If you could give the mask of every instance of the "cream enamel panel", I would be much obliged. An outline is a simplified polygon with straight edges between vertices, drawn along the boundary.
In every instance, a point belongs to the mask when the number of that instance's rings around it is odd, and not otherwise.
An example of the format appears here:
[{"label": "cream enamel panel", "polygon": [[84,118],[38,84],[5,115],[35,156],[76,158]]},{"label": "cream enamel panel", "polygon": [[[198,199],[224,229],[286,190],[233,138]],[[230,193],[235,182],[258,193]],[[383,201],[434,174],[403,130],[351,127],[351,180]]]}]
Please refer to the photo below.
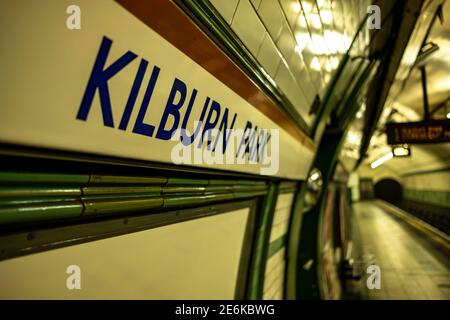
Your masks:
[{"label": "cream enamel panel", "polygon": [[[234,128],[244,128],[248,120],[261,129],[280,129],[280,158],[278,176],[299,179],[305,178],[314,154],[272,121],[239,96],[115,2],[111,0],[77,1],[81,9],[81,30],[70,30],[66,28],[67,8],[71,1],[19,1],[0,1],[0,21],[3,32],[2,39],[0,84],[2,91],[0,98],[0,142],[129,158],[167,163],[171,163],[171,151],[177,142],[155,138],[175,77],[181,80],[187,85],[186,103],[180,109],[180,126],[184,116],[193,87],[199,91],[186,127],[193,132],[194,120],[198,121],[207,95],[222,105],[221,117],[225,107],[230,108],[229,123],[236,112],[237,116]],[[105,66],[108,67],[129,50],[138,56],[108,81],[114,124],[114,129],[103,125],[99,94],[97,89],[86,121],[77,120],[76,116],[104,36],[111,39],[112,43]],[[152,70],[156,64],[161,70],[143,122],[155,126],[153,137],[137,134],[132,132]],[[118,127],[142,58],[149,62],[126,130],[119,130]],[[191,165],[260,174],[260,165],[220,164],[192,164]],[[175,120],[170,116],[165,128],[170,127]]]},{"label": "cream enamel panel", "polygon": [[284,259],[285,249],[278,250],[278,252],[268,259],[266,269],[264,284],[263,299],[266,300],[277,300],[282,299],[283,295],[284,279],[285,263]]},{"label": "cream enamel panel", "polygon": [[[17,258],[0,262],[0,299],[233,299],[234,295],[240,258],[249,210],[242,209],[213,216],[125,235]],[[67,267],[74,264],[79,266],[81,271],[81,290],[66,289]]]}]

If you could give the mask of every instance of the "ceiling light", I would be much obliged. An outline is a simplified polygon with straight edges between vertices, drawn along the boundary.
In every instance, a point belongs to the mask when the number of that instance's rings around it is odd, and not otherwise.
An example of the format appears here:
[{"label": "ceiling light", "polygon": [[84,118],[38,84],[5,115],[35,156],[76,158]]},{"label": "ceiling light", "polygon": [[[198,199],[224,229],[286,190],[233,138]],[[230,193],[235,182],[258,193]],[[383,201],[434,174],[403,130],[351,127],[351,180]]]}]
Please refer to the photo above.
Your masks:
[{"label": "ceiling light", "polygon": [[393,154],[394,153],[390,152],[388,153],[371,163],[371,168],[374,169],[376,168],[385,162],[393,158]]},{"label": "ceiling light", "polygon": [[392,148],[392,152],[394,157],[406,157],[411,155],[411,151],[408,145],[406,144],[403,145],[395,146]]}]

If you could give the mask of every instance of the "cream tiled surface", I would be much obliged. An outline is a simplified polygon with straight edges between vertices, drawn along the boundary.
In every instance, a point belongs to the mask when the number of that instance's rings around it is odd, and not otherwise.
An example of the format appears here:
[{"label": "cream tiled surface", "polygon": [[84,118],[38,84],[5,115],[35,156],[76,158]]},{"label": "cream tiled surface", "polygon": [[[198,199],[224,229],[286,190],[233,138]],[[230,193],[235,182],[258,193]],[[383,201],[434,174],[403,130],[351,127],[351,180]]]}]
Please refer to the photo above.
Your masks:
[{"label": "cream tiled surface", "polygon": [[287,21],[291,27],[293,26],[301,9],[300,2],[297,0],[280,0],[280,4],[286,17]]},{"label": "cream tiled surface", "polygon": [[261,0],[251,0],[251,2],[253,6],[255,9],[256,10],[258,10],[259,6],[261,2]]},{"label": "cream tiled surface", "polygon": [[261,64],[269,75],[274,78],[279,65],[281,60],[281,56],[275,44],[272,39],[268,33],[266,33],[263,41],[258,52],[257,59]]},{"label": "cream tiled surface", "polygon": [[280,34],[282,26],[284,19],[282,11],[278,1],[268,0],[262,0],[260,5],[258,9],[258,14],[272,38],[275,40],[277,40]]},{"label": "cream tiled surface", "polygon": [[[282,299],[283,297],[285,273],[285,246],[283,244],[278,251],[274,253],[271,257],[268,257],[266,264],[263,299]],[[281,238],[286,236],[288,229],[291,210],[294,197],[294,193],[283,193],[278,196],[271,229],[270,239],[270,243],[273,243]]]},{"label": "cream tiled surface", "polygon": [[230,25],[232,20],[239,0],[225,0],[227,1],[221,0],[209,0],[220,13],[221,15],[225,20]]},{"label": "cream tiled surface", "polygon": [[[363,19],[370,1],[365,0],[236,0],[211,0],[212,3],[224,17],[241,40],[259,62],[266,72],[277,84],[281,91],[309,125],[315,117],[308,114],[316,95],[323,97],[328,84],[335,73],[340,61],[347,50],[357,30],[359,24]],[[366,29],[350,54],[361,55],[368,42],[368,32]]]},{"label": "cream tiled surface", "polygon": [[355,217],[356,227],[358,227],[362,245],[363,256],[370,257],[372,262],[380,267],[381,273],[381,290],[368,290],[368,299],[450,299],[450,260],[449,255],[433,246],[430,239],[406,223],[401,219],[389,213],[385,207],[379,205],[375,202],[366,201],[357,203],[353,206]]},{"label": "cream tiled surface", "polygon": [[283,60],[280,64],[277,71],[275,78],[275,81],[280,89],[285,93],[287,93],[291,82],[292,80],[292,76],[290,72],[289,67],[285,61]]},{"label": "cream tiled surface", "polygon": [[233,29],[250,51],[252,54],[256,56],[263,39],[265,33],[265,29],[249,0],[240,0],[232,21],[231,27]]},{"label": "cream tiled surface", "polygon": [[290,57],[294,54],[296,54],[295,49],[296,45],[296,41],[287,22],[283,20],[281,31],[277,41],[277,45],[286,61],[289,61]]},{"label": "cream tiled surface", "polygon": [[285,263],[285,258],[284,260],[285,252],[284,247],[271,257],[268,259],[266,267],[263,297],[264,300],[279,300],[283,298],[284,283]]}]

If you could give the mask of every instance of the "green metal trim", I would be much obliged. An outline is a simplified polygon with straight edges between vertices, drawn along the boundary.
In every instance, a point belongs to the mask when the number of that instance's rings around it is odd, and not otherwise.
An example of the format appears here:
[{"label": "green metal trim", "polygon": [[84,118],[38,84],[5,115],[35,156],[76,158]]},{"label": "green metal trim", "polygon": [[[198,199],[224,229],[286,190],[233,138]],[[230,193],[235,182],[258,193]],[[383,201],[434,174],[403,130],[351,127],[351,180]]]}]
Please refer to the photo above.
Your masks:
[{"label": "green metal trim", "polygon": [[79,217],[81,216],[83,209],[83,205],[79,202],[74,201],[72,202],[66,201],[66,202],[47,204],[36,204],[25,206],[18,206],[4,207],[0,208],[0,225],[5,225],[15,223],[23,223],[43,221],[56,220]]},{"label": "green metal trim", "polygon": [[161,194],[161,189],[165,190],[159,186],[119,186],[121,187],[113,186],[105,186],[103,187],[84,187],[81,189],[83,195],[97,195],[114,194],[112,195],[119,194],[129,194],[153,193]]},{"label": "green metal trim", "polygon": [[239,199],[241,198],[245,198],[252,197],[261,196],[266,194],[266,191],[264,191],[260,190],[262,191],[246,192],[233,192],[233,198]]},{"label": "green metal trim", "polygon": [[167,180],[167,186],[182,185],[207,185],[209,182],[209,180],[197,179],[177,178],[173,178],[169,177]]},{"label": "green metal trim", "polygon": [[162,187],[162,193],[164,194],[183,193],[193,193],[191,194],[200,193],[204,193],[206,190],[206,188],[202,186],[190,186],[182,185],[184,186],[166,187]]},{"label": "green metal trim", "polygon": [[400,176],[405,177],[420,175],[432,174],[442,172],[446,172],[450,171],[450,167],[445,167],[443,168],[434,169],[428,170],[423,170],[411,172],[405,173]]},{"label": "green metal trim", "polygon": [[348,108],[344,108],[341,114],[339,115],[338,126],[341,130],[346,130],[349,126],[360,106],[357,102],[359,95],[364,87],[372,77],[374,71],[378,65],[378,61],[372,60],[364,67],[362,72],[357,79],[352,87],[351,93],[343,103]]},{"label": "green metal trim", "polygon": [[249,278],[249,283],[247,295],[247,298],[253,300],[261,299],[263,294],[264,278],[269,245],[270,234],[275,210],[278,193],[278,184],[272,183],[269,187],[268,193],[264,199],[261,208],[260,220],[257,226],[255,244],[253,250],[253,254]]},{"label": "green metal trim", "polygon": [[403,198],[410,200],[434,205],[446,208],[450,208],[450,191],[446,190],[429,190],[419,189],[403,188]]},{"label": "green metal trim", "polygon": [[84,209],[83,216],[89,215],[108,214],[113,214],[117,213],[139,211],[154,208],[158,208],[163,206],[163,199],[160,197],[154,197],[156,198],[139,199],[105,200],[90,201],[88,200],[83,201]]},{"label": "green metal trim", "polygon": [[360,32],[364,27],[369,16],[368,13],[360,24],[354,37],[347,51],[344,55],[335,73],[326,90],[324,97],[318,110],[317,115],[314,121],[312,128],[312,134],[316,143],[320,141],[326,126],[329,117],[335,105],[332,101],[332,95],[341,77],[343,71],[350,59],[350,52],[352,49],[354,44],[359,37]]},{"label": "green metal trim", "polygon": [[[361,76],[367,68],[368,63],[369,65],[369,60],[361,58],[357,66],[351,70],[351,77],[349,77],[349,82],[345,85],[345,89],[342,93],[342,98],[338,101],[337,105],[334,109],[334,113],[335,113],[337,118],[345,114],[345,108],[348,103],[348,101],[352,99],[352,94],[354,97],[355,93],[354,88],[358,86],[358,81],[361,81]],[[348,64],[351,65],[353,64]]]},{"label": "green metal trim", "polygon": [[56,204],[60,202],[64,202],[79,201],[79,197],[56,196],[45,196],[43,197],[35,197],[13,198],[0,198],[0,208],[8,206],[22,206],[38,204],[47,203]]},{"label": "green metal trim", "polygon": [[5,198],[29,197],[50,196],[77,196],[81,195],[80,189],[75,187],[52,187],[30,186],[0,186],[0,199]]},{"label": "green metal trim", "polygon": [[311,130],[292,104],[288,99],[278,88],[275,84],[274,80],[261,71],[262,67],[258,61],[253,56],[239,38],[208,0],[174,0],[210,37],[211,37],[244,72],[248,74],[251,79],[257,83],[260,88],[265,92],[282,108],[283,108],[294,121],[298,127],[304,131],[307,135],[311,135]]},{"label": "green metal trim", "polygon": [[172,197],[164,198],[164,203],[163,207],[167,208],[174,207],[179,207],[189,205],[193,205],[204,204],[209,203],[215,201],[220,201],[233,199],[232,194],[214,194],[212,195],[189,196]]},{"label": "green metal trim", "polygon": [[[35,173],[31,172],[20,174],[14,172],[2,171],[0,175],[0,211],[3,216],[0,220],[1,225],[46,221],[51,218],[58,220],[76,217],[83,218],[96,215],[128,214],[142,211],[185,206],[193,206],[237,199],[251,198],[265,195],[268,188],[265,181],[197,179],[171,177],[100,175],[96,174],[86,175],[69,175],[50,173]],[[22,211],[28,214],[17,214],[17,221],[14,221],[14,214]],[[73,211],[73,202],[79,204],[77,211]],[[58,208],[63,208],[59,217],[57,213]],[[56,183],[63,180],[65,183]],[[46,209],[50,214],[46,214]]]},{"label": "green metal trim", "polygon": [[285,234],[277,239],[271,242],[270,241],[267,257],[267,260],[279,251],[286,245],[287,235]]},{"label": "green metal trim", "polygon": [[68,226],[58,226],[50,228],[44,227],[37,227],[24,231],[16,231],[12,233],[0,233],[0,260],[3,260],[30,254],[93,241],[122,235],[200,218],[220,214],[244,208],[251,208],[254,204],[256,200],[247,200],[238,202],[227,203],[190,209],[176,210],[160,213],[139,214],[122,217],[111,217],[108,219],[89,221]]},{"label": "green metal trim", "polygon": [[279,192],[280,194],[284,193],[288,193],[295,192],[297,189],[297,182],[282,182],[279,187]]},{"label": "green metal trim", "polygon": [[297,191],[294,197],[292,206],[288,231],[288,237],[286,241],[286,266],[285,297],[289,300],[294,300],[298,298],[297,289],[298,267],[301,230],[302,228],[303,206],[304,196],[307,190],[307,186],[306,183],[302,183],[300,187]]},{"label": "green metal trim", "polygon": [[167,182],[167,178],[161,177],[152,177],[122,176],[100,175],[90,175],[89,184],[162,184]]},{"label": "green metal trim", "polygon": [[0,171],[0,183],[7,183],[5,182],[14,183],[49,183],[77,184],[88,183],[89,179],[89,175],[64,174],[42,173],[37,173],[6,171]]}]

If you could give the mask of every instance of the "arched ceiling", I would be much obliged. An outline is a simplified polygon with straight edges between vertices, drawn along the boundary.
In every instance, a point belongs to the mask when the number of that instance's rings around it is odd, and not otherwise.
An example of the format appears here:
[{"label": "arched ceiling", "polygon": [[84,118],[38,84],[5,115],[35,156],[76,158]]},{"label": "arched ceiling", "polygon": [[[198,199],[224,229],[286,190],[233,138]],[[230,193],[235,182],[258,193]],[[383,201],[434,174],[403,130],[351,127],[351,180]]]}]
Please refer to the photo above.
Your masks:
[{"label": "arched ceiling", "polygon": [[[444,19],[443,23],[436,19],[429,35],[428,42],[433,42],[439,46],[439,50],[433,53],[427,61],[426,66],[428,96],[431,111],[436,106],[447,101],[447,110],[442,108],[440,113],[436,115],[436,118],[441,118],[450,112],[450,101],[446,100],[450,97],[450,1],[445,1],[443,8],[443,15]],[[423,115],[423,100],[421,78],[421,74],[419,68],[413,68],[410,77],[396,102],[415,111],[420,115]]]},{"label": "arched ceiling", "polygon": [[[438,105],[444,105],[431,118],[436,119],[444,119],[450,111],[450,1],[445,1],[443,7],[443,22],[436,18],[426,42],[432,42],[438,45],[439,49],[426,60],[428,98],[431,112]],[[384,110],[371,141],[366,157],[362,164],[366,173],[372,162],[391,151],[391,147],[387,145],[384,130],[386,121],[402,122],[419,121],[423,119],[423,95],[420,68],[412,68],[403,88],[397,96],[386,103]],[[450,143],[439,143],[437,144],[411,145],[411,157],[391,159],[373,171],[380,170],[393,172],[400,175],[415,170],[424,170],[441,168],[450,166]]]}]

